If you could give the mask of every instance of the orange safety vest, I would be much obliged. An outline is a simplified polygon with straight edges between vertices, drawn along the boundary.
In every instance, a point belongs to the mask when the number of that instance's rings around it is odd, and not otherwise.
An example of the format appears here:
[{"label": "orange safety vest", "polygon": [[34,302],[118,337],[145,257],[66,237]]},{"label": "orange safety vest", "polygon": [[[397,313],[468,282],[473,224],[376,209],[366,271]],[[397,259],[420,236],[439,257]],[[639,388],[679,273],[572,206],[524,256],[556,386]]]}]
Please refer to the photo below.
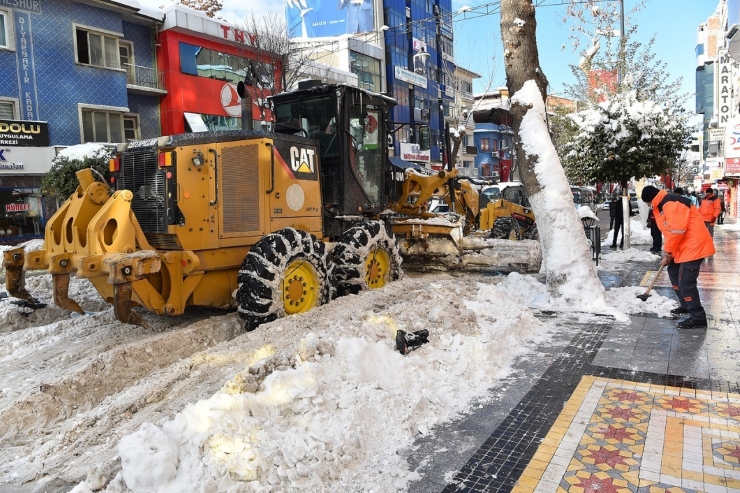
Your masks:
[{"label": "orange safety vest", "polygon": [[689,199],[678,195],[669,194],[664,190],[660,190],[657,195],[652,201],[652,207],[656,220],[656,224],[663,234],[664,238],[664,250],[672,254],[675,262],[680,263],[708,257],[715,253],[713,241],[706,227],[698,209],[694,207]]},{"label": "orange safety vest", "polygon": [[721,208],[720,201],[715,194],[710,197],[706,197],[701,203],[699,209],[702,219],[705,222],[714,223],[721,212]]}]

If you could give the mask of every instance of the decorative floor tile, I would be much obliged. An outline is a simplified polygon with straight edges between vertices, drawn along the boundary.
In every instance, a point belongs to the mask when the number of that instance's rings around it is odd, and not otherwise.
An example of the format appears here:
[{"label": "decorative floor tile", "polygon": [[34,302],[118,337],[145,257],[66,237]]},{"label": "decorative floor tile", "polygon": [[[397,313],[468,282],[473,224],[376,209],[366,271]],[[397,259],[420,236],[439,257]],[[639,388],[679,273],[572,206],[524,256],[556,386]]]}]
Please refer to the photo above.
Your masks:
[{"label": "decorative floor tile", "polygon": [[[727,393],[719,403],[715,392],[694,392],[683,395],[671,386],[640,386],[630,381],[584,376],[537,451],[538,463],[528,465],[513,489],[518,492],[533,491],[562,491],[570,493],[667,492],[721,491],[740,492],[740,409],[729,401],[740,397]],[[551,443],[564,443],[566,437],[580,435],[577,445],[570,456],[557,455]],[[562,418],[571,415],[588,417],[585,427],[579,423]]]}]

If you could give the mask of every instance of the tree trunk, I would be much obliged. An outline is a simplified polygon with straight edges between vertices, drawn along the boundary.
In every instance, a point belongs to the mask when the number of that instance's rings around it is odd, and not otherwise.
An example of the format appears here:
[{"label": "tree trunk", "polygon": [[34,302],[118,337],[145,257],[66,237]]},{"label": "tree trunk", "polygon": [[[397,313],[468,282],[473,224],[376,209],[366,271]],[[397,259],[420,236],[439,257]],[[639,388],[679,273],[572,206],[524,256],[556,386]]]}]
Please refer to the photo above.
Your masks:
[{"label": "tree trunk", "polygon": [[548,290],[553,303],[602,308],[605,304],[605,292],[592,261],[588,241],[578,214],[574,206],[572,192],[550,137],[547,125],[545,103],[548,82],[539,65],[536,37],[535,9],[531,0],[501,0],[501,27],[507,83],[512,103],[510,109],[519,174],[529,198],[536,218],[543,254],[543,269],[546,273]]}]

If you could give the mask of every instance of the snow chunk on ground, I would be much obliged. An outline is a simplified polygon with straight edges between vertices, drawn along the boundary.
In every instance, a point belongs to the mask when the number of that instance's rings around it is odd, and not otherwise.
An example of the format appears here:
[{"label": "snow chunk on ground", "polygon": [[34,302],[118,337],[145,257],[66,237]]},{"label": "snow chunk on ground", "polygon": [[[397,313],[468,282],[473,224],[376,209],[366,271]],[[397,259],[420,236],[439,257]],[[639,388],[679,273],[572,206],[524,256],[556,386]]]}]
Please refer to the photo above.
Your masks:
[{"label": "snow chunk on ground", "polygon": [[109,151],[105,145],[96,143],[86,143],[70,146],[63,149],[59,152],[58,156],[67,158],[71,160],[83,160],[86,158],[97,158],[109,154]]},{"label": "snow chunk on ground", "polygon": [[624,264],[625,262],[636,261],[644,262],[655,261],[659,259],[659,256],[648,251],[631,248],[627,250],[616,250],[609,253],[603,253],[600,258],[602,262],[617,264]]},{"label": "snow chunk on ground", "polygon": [[628,287],[615,288],[607,291],[607,298],[612,305],[618,310],[623,313],[629,314],[648,313],[655,313],[662,317],[670,317],[670,311],[678,306],[678,301],[674,299],[663,296],[651,290],[650,296],[645,302],[636,297],[645,293],[647,288],[638,286],[630,286]]}]

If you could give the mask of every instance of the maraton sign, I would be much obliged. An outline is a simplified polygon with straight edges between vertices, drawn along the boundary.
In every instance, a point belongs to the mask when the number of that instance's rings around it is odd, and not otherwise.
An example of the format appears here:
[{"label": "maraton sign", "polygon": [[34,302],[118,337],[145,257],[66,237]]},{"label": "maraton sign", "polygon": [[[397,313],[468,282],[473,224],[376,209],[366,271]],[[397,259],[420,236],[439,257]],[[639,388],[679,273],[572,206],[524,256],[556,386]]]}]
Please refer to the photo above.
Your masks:
[{"label": "maraton sign", "polygon": [[421,150],[420,145],[418,144],[400,143],[400,157],[407,161],[431,162],[430,150]]},{"label": "maraton sign", "polygon": [[28,121],[0,120],[0,146],[42,147],[49,147],[48,123],[44,122]]},{"label": "maraton sign", "polygon": [[719,121],[719,126],[725,126],[731,117],[733,103],[732,100],[732,59],[726,50],[719,51],[718,75],[719,81],[717,99],[717,114]]}]

